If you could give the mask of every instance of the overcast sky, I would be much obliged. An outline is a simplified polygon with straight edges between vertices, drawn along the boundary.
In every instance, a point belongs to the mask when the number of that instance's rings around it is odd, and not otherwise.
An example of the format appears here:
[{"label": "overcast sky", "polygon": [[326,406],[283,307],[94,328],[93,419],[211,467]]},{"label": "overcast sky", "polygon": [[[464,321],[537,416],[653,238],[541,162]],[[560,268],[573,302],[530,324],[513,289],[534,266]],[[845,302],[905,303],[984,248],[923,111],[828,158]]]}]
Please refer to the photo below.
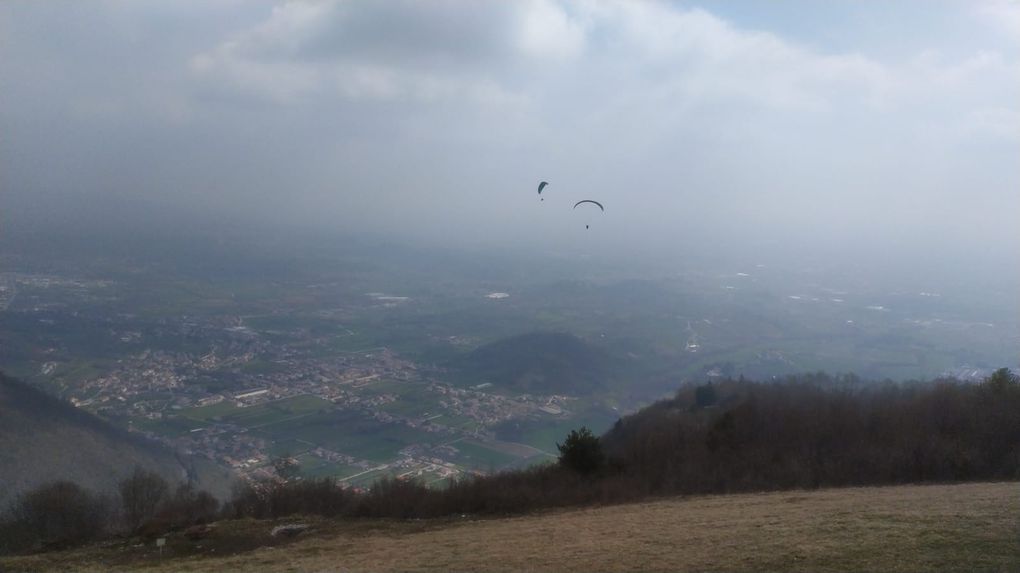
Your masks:
[{"label": "overcast sky", "polygon": [[[223,1],[125,2],[8,0],[0,4],[0,188],[4,221],[43,229],[87,208],[144,217],[221,217],[232,222],[371,232],[447,244],[589,245],[651,253],[722,241],[734,249],[785,249],[792,245],[891,252],[946,249],[1007,258],[1020,252],[1020,3],[1002,0],[954,2],[554,2],[415,1],[274,3]],[[588,197],[606,204],[603,216],[571,212],[573,202]],[[537,201],[536,185],[549,180],[546,202]]]}]

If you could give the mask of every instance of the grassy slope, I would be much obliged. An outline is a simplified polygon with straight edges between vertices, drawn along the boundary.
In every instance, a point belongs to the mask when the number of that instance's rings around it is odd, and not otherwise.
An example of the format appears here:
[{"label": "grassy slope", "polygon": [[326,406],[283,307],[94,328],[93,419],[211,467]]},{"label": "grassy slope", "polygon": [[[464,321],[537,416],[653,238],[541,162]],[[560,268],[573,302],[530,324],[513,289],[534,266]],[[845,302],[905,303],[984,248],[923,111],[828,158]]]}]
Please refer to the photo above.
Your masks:
[{"label": "grassy slope", "polygon": [[[1016,536],[1020,513],[1020,483],[999,483],[938,486],[908,486],[710,496],[590,509],[561,511],[508,519],[400,522],[371,521],[343,522],[314,521],[316,531],[292,543],[274,547],[266,532],[273,524],[248,521],[220,524],[215,537],[198,543],[171,538],[167,555],[158,561],[152,547],[131,548],[131,543],[50,555],[0,559],[0,570],[57,570],[246,571],[513,571],[636,571],[659,570],[742,571],[776,570],[813,571],[881,570],[885,571],[1020,570],[1020,540]],[[218,557],[248,547],[257,550]]]}]

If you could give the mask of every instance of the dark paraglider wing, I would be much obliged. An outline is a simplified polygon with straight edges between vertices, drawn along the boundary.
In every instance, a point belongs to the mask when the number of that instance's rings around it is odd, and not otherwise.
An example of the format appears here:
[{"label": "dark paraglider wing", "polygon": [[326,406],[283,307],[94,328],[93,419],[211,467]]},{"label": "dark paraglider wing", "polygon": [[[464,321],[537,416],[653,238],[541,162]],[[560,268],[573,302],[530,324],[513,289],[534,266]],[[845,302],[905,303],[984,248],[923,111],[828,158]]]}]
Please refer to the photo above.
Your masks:
[{"label": "dark paraglider wing", "polygon": [[549,183],[545,181],[541,181],[538,187],[538,194],[542,195],[541,194],[543,190],[548,184]]},{"label": "dark paraglider wing", "polygon": [[589,203],[593,204],[597,206],[604,212],[604,208],[602,204],[596,201],[592,200],[582,200],[577,202],[574,206],[575,210],[581,204]]}]

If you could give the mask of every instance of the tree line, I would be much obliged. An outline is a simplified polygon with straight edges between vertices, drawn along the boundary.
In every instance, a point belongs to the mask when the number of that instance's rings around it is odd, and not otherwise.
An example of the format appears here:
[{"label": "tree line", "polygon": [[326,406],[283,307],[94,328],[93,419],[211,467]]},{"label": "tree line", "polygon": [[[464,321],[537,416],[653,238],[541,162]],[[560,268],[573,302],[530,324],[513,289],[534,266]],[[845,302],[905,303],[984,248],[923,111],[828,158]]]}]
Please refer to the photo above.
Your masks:
[{"label": "tree line", "polygon": [[650,493],[698,493],[912,483],[1019,479],[1020,475],[1020,380],[1008,369],[1001,369],[977,385],[948,379],[922,383],[865,383],[853,376],[807,375],[766,383],[732,380],[680,390],[676,396],[619,421],[603,440],[607,452]]},{"label": "tree line", "polygon": [[63,548],[118,535],[139,535],[154,537],[163,533],[214,520],[220,516],[221,504],[215,497],[186,483],[173,487],[159,474],[136,467],[130,476],[120,481],[115,494],[97,493],[64,479],[44,484],[18,496],[0,521],[0,553]]}]

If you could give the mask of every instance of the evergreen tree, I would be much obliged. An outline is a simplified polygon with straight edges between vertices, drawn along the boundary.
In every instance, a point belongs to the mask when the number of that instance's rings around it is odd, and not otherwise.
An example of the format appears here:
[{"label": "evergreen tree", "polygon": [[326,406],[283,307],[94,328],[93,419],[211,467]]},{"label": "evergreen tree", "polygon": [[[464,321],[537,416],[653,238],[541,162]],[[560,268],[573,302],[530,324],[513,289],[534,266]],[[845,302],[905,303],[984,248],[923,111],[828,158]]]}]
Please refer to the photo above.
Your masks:
[{"label": "evergreen tree", "polygon": [[571,430],[563,444],[556,443],[560,454],[559,459],[559,465],[584,475],[592,474],[603,466],[605,462],[605,455],[599,440],[587,427],[583,427],[578,430]]}]

